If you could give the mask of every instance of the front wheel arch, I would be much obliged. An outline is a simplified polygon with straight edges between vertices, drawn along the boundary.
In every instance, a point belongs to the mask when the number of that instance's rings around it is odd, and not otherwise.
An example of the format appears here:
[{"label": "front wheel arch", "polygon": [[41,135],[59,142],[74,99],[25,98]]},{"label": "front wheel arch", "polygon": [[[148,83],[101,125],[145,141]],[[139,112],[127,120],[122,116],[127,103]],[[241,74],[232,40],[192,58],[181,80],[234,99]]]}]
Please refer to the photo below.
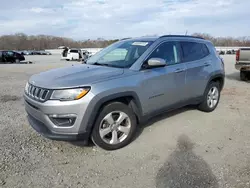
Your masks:
[{"label": "front wheel arch", "polygon": [[92,110],[90,118],[87,123],[87,127],[86,128],[87,132],[91,134],[92,130],[93,130],[93,126],[96,120],[96,117],[103,107],[110,103],[115,102],[120,102],[124,103],[133,109],[134,112],[137,118],[137,122],[139,123],[142,117],[142,109],[140,101],[138,96],[135,92],[131,91],[126,91],[128,92],[123,92],[106,96],[97,101],[94,106]]},{"label": "front wheel arch", "polygon": [[[136,130],[136,118],[135,114],[131,108],[127,105],[122,102],[116,101],[109,103],[102,108],[98,114],[96,118],[96,120],[93,126],[93,129],[91,133],[91,138],[95,145],[96,145],[106,150],[114,150],[119,149],[126,146],[127,145],[132,141]],[[125,133],[125,135],[120,135],[121,137],[119,138],[119,133],[118,135],[119,129],[121,134],[123,131],[118,128],[119,127],[113,128],[114,124],[113,125],[112,122],[117,122],[112,118],[108,118],[110,122],[110,119],[112,119],[110,124],[106,123],[102,124],[103,121],[107,116],[112,117],[109,115],[113,113],[123,113],[129,119],[127,123],[128,123],[128,131],[124,132]],[[107,129],[106,134],[101,135],[100,130],[102,126],[103,125],[104,125],[103,129]],[[108,138],[104,138],[104,135],[110,134],[112,133],[112,135],[107,135],[110,137]],[[112,139],[113,141],[113,135],[116,141],[115,143],[111,143]],[[117,125],[122,127],[125,125],[119,124],[123,122],[121,122]],[[125,136],[124,138],[119,141],[118,140],[122,137]],[[113,133],[116,132],[115,136]],[[127,127],[126,124],[125,127]]]}]

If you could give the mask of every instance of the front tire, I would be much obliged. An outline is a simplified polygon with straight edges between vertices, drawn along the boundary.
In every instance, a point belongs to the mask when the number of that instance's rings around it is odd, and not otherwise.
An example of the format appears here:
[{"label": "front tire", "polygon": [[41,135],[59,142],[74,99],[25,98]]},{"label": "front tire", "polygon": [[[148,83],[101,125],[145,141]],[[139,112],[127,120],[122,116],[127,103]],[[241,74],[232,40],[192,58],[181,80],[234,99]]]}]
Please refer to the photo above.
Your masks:
[{"label": "front tire", "polygon": [[214,111],[218,104],[220,99],[220,84],[217,82],[211,82],[206,89],[205,94],[204,92],[204,97],[203,101],[198,107],[199,110],[206,112],[210,112]]},{"label": "front tire", "polygon": [[135,114],[131,108],[125,104],[120,102],[113,102],[103,107],[97,118],[93,129],[91,138],[95,145],[96,145],[106,150],[115,150],[124,147],[130,143],[133,138],[136,128],[137,123]]}]

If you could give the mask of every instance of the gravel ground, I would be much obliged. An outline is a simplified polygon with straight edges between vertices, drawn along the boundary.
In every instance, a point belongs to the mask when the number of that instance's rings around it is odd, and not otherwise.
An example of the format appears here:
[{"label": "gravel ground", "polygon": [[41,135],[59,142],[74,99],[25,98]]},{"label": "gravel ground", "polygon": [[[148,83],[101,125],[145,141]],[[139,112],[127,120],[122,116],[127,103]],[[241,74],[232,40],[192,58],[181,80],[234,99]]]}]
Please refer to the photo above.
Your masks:
[{"label": "gravel ground", "polygon": [[93,146],[83,146],[79,143],[58,142],[46,139],[37,134],[29,125],[26,119],[22,96],[23,89],[27,80],[32,74],[56,67],[65,66],[70,66],[72,62],[59,61],[60,56],[53,55],[51,56],[31,56],[26,59],[35,62],[31,65],[0,65],[0,155],[0,187],[12,188],[17,187],[46,187],[50,188],[79,187],[104,188],[109,187],[164,188],[168,187],[203,188],[228,188],[250,188],[250,100],[249,83],[239,81],[239,72],[234,69],[234,56],[223,56],[226,68],[226,82],[218,108],[212,113],[204,113],[192,108],[187,107],[170,113],[153,118],[148,124],[140,127],[136,138],[131,144],[124,148],[116,151],[108,152]]}]

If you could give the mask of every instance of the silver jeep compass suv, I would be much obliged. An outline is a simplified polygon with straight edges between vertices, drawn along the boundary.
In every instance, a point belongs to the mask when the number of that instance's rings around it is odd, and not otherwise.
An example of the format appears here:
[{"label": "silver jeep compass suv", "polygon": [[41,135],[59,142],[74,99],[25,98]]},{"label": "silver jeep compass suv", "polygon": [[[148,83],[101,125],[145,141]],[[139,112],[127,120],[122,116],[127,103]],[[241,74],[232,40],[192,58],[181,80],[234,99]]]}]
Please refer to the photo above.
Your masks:
[{"label": "silver jeep compass suv", "polygon": [[198,37],[173,35],[168,35],[155,38],[141,38],[121,40],[105,48],[93,56],[84,64],[55,69],[40,73],[32,76],[26,85],[24,94],[25,106],[31,126],[39,133],[48,138],[58,140],[87,140],[91,138],[95,144],[106,150],[112,150],[121,148],[128,144],[132,140],[138,124],[157,114],[188,105],[197,105],[200,110],[207,112],[213,111],[218,105],[220,98],[220,93],[224,84],[224,65],[211,42]]}]

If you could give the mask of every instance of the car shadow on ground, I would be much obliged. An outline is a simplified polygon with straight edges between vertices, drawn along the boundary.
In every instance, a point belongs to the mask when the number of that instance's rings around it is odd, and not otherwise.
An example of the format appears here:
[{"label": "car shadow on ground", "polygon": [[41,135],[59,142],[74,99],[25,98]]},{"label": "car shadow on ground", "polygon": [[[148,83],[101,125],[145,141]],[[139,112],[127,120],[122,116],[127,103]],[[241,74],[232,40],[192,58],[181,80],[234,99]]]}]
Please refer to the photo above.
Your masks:
[{"label": "car shadow on ground", "polygon": [[178,139],[176,149],[170,155],[167,160],[164,164],[159,170],[156,176],[156,187],[159,188],[215,188],[219,187],[218,181],[216,177],[213,173],[206,161],[199,156],[196,155],[193,151],[194,143],[190,140],[188,136],[184,135],[180,135]]},{"label": "car shadow on ground", "polygon": [[[139,125],[138,126],[134,137],[132,141],[132,142],[138,138],[142,133],[144,129],[145,128],[152,125],[157,122],[163,120],[167,118],[172,117],[181,113],[192,110],[196,110],[196,107],[194,106],[188,106],[175,110],[161,114],[151,118],[151,119],[146,122]],[[94,144],[90,138],[87,142],[85,141],[74,141],[68,142],[71,144],[75,146],[82,147],[93,147],[94,145]]]},{"label": "car shadow on ground", "polygon": [[70,141],[69,143],[73,145],[73,146],[82,147],[91,147],[95,146],[91,139],[91,137],[89,140],[85,141],[80,141],[82,140],[76,141]]},{"label": "car shadow on ground", "polygon": [[225,77],[230,80],[234,80],[241,81],[240,78],[240,73],[238,72],[234,72],[230,74],[226,74]]},{"label": "car shadow on ground", "polygon": [[171,111],[170,111],[163,113],[151,118],[147,121],[141,124],[139,124],[137,130],[135,134],[134,140],[135,140],[142,134],[144,129],[147,127],[151,126],[156,123],[165,119],[170,118],[172,117],[188,111],[195,110],[197,110],[197,107],[195,106],[189,105],[191,106],[186,106],[182,108]]},{"label": "car shadow on ground", "polygon": [[[230,80],[237,80],[235,81],[245,82],[243,81],[241,80],[240,77],[240,73],[238,72],[234,72],[230,74],[226,74],[225,77]],[[250,82],[250,74],[248,74],[248,79],[249,80],[245,81],[246,82]]]}]

